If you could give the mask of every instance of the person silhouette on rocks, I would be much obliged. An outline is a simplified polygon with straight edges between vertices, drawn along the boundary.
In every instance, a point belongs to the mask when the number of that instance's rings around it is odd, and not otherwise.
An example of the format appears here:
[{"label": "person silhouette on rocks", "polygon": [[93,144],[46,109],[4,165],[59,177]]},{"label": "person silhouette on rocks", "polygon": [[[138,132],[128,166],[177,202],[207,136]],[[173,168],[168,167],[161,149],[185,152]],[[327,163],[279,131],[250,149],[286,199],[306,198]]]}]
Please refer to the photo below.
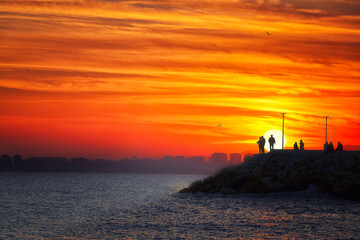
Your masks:
[{"label": "person silhouette on rocks", "polygon": [[335,150],[332,142],[331,141],[329,145],[328,146],[328,150],[327,148],[328,152],[334,152]]},{"label": "person silhouette on rocks", "polygon": [[294,150],[299,150],[299,148],[297,142],[295,142],[294,146]]},{"label": "person silhouette on rocks", "polygon": [[270,152],[273,148],[274,150],[275,139],[272,134],[271,136],[268,140],[270,145]]},{"label": "person silhouette on rocks", "polygon": [[304,150],[304,145],[305,145],[301,139],[300,141],[300,150],[304,151],[302,150]]},{"label": "person silhouette on rocks", "polygon": [[339,141],[336,149],[336,151],[343,151],[343,146]]},{"label": "person silhouette on rocks", "polygon": [[328,151],[328,146],[329,146],[328,142],[325,142],[324,146],[324,150],[327,151]]},{"label": "person silhouette on rocks", "polygon": [[262,154],[266,153],[265,152],[265,145],[266,141],[264,137],[262,135],[261,139],[262,138],[261,142],[261,146]]},{"label": "person silhouette on rocks", "polygon": [[259,154],[263,154],[265,151],[264,149],[266,140],[265,139],[262,135],[257,142],[257,143],[259,146]]},{"label": "person silhouette on rocks", "polygon": [[259,147],[259,155],[262,151],[262,137],[259,137],[259,141],[258,139],[257,143]]}]

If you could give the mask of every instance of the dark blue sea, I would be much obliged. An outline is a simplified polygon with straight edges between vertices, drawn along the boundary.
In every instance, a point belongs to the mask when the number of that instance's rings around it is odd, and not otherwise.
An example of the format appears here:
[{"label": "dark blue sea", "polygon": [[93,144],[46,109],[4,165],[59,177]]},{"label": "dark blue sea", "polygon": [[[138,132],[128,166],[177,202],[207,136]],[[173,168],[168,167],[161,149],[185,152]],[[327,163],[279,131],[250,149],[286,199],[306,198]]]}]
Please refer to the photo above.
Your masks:
[{"label": "dark blue sea", "polygon": [[176,192],[195,180],[204,178],[206,176],[182,175],[71,173],[4,173],[0,174],[0,239],[360,239],[360,202],[336,199],[330,196],[316,193],[312,190],[286,194],[282,193],[257,195],[251,194],[225,196],[227,195],[181,194]]}]

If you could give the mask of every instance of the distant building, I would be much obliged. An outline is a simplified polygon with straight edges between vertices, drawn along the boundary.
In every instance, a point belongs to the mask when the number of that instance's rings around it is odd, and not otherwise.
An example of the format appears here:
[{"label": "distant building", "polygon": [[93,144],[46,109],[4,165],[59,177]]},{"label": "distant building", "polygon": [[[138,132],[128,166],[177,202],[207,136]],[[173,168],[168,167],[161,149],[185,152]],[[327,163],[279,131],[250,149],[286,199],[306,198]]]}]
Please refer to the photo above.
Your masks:
[{"label": "distant building", "polygon": [[18,155],[14,155],[13,158],[13,166],[15,170],[21,170],[22,168],[22,156],[17,154]]},{"label": "distant building", "polygon": [[184,161],[185,157],[181,155],[177,155],[179,156],[175,156],[174,160],[177,161]]},{"label": "distant building", "polygon": [[234,153],[230,154],[230,164],[235,165],[240,164],[242,161],[242,155],[239,153]]},{"label": "distant building", "polygon": [[12,157],[6,154],[2,154],[4,155],[1,155],[0,166],[0,170],[2,170],[7,171],[12,169]]},{"label": "distant building", "polygon": [[191,160],[189,161],[198,162],[205,162],[205,157],[201,156],[194,156],[187,159]]},{"label": "distant building", "polygon": [[215,168],[220,168],[227,165],[228,164],[227,159],[227,154],[225,153],[218,153],[216,152],[211,155],[209,163]]},{"label": "distant building", "polygon": [[165,161],[173,161],[174,160],[172,156],[164,156],[163,159]]},{"label": "distant building", "polygon": [[12,157],[7,154],[3,154],[2,156],[1,154],[1,161],[12,161]]},{"label": "distant building", "polygon": [[210,159],[212,163],[213,162],[226,162],[227,160],[227,154],[225,153],[218,153],[216,152],[212,154]]},{"label": "distant building", "polygon": [[195,173],[198,169],[202,169],[207,165],[205,165],[206,163],[205,158],[201,156],[193,156],[185,159],[187,160],[186,163],[187,164],[189,171],[190,171]]},{"label": "distant building", "polygon": [[22,156],[17,154],[18,155],[14,155],[13,157],[13,161],[22,161]]}]

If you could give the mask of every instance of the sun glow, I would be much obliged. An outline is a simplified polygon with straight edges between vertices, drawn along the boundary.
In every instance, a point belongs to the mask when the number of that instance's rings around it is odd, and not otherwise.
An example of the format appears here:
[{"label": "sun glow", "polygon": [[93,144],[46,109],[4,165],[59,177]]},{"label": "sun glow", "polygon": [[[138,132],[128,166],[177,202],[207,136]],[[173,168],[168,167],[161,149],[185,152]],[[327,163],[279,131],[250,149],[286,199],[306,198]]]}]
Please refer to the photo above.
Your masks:
[{"label": "sun glow", "polygon": [[[277,129],[273,129],[269,130],[263,135],[266,140],[265,149],[268,151],[270,151],[270,145],[268,140],[271,136],[272,134],[275,139],[274,149],[282,149],[282,131]],[[286,145],[286,137],[284,133],[284,149]]]}]

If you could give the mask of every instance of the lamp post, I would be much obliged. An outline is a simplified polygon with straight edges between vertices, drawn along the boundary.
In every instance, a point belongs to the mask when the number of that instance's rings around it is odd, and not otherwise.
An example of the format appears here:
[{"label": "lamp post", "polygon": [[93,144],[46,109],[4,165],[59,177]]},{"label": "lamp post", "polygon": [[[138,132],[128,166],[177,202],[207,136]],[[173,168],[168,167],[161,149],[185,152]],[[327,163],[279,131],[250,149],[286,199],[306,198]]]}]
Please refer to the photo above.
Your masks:
[{"label": "lamp post", "polygon": [[329,117],[330,116],[325,116],[326,120],[326,124],[325,135],[325,144],[327,144],[327,120]]},{"label": "lamp post", "polygon": [[284,149],[284,115],[287,113],[281,113],[283,116],[282,133],[282,149]]}]

